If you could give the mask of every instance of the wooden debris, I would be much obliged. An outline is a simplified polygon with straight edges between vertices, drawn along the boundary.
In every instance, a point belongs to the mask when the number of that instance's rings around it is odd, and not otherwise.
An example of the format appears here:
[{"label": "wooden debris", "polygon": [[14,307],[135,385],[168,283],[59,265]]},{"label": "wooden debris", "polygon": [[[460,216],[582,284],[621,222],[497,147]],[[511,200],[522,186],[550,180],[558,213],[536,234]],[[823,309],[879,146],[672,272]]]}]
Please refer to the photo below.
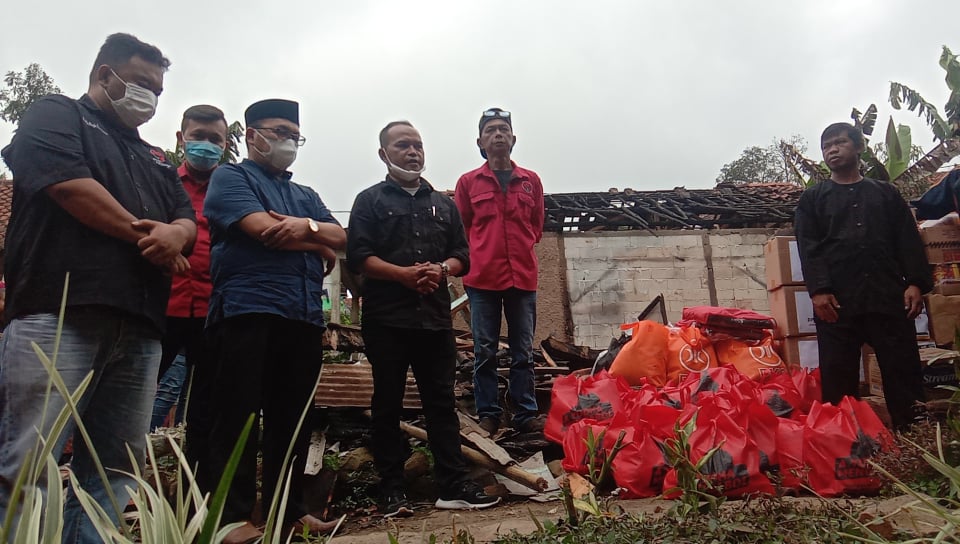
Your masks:
[{"label": "wooden debris", "polygon": [[566,361],[570,369],[575,370],[586,368],[591,368],[599,355],[601,351],[584,346],[580,346],[558,339],[552,335],[541,342],[541,347],[544,353],[549,355],[556,361]]},{"label": "wooden debris", "polygon": [[[465,458],[470,462],[503,475],[510,479],[537,491],[545,491],[549,483],[543,478],[530,473],[514,465],[503,466],[493,461],[482,453],[465,445],[461,445],[461,450]],[[411,436],[420,440],[427,441],[426,431],[408,423],[401,421],[400,425],[402,430]]]},{"label": "wooden debris", "polygon": [[477,449],[487,455],[489,458],[503,466],[507,466],[513,464],[517,464],[515,460],[511,458],[508,452],[498,445],[486,431],[481,428],[468,416],[462,413],[458,412],[461,429],[460,433],[462,437],[473,445]]},{"label": "wooden debris", "polygon": [[328,323],[326,328],[323,333],[322,338],[323,346],[325,350],[348,352],[360,352],[364,351],[364,345],[361,333],[361,327],[353,325],[342,325],[334,323]]}]

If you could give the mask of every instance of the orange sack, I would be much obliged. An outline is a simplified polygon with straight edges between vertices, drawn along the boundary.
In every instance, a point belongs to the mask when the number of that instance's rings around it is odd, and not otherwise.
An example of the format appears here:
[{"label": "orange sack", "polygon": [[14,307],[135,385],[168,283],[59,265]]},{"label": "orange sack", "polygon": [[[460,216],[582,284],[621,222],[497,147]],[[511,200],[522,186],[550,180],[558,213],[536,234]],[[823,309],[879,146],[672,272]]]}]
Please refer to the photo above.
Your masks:
[{"label": "orange sack", "polygon": [[760,341],[747,341],[736,339],[721,340],[715,343],[716,354],[721,365],[732,365],[742,374],[754,380],[760,379],[771,373],[787,373],[786,365],[774,349],[772,336],[768,334]]},{"label": "orange sack", "polygon": [[681,327],[668,327],[668,355],[666,367],[666,376],[668,381],[681,380],[688,374],[701,372],[719,366],[717,355],[710,340],[696,327]]},{"label": "orange sack", "polygon": [[623,376],[630,385],[634,386],[649,383],[657,387],[662,387],[666,382],[666,368],[668,353],[668,330],[664,325],[651,321],[642,321],[621,326],[621,330],[632,330],[632,337],[622,348],[614,360],[608,372],[612,375]]}]

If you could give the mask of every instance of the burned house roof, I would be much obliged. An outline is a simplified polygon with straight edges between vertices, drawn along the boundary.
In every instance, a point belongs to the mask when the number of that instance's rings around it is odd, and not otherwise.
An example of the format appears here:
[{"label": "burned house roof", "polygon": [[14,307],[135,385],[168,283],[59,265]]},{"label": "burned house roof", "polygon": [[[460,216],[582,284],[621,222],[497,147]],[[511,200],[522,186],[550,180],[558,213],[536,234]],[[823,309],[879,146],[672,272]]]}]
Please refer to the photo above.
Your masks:
[{"label": "burned house roof", "polygon": [[797,203],[804,188],[794,184],[778,183],[774,184],[723,184],[711,189],[687,189],[679,187],[672,190],[642,191],[612,189],[608,192],[547,194],[545,198],[546,215],[544,229],[548,231],[588,231],[709,229],[720,228],[776,228],[791,225]]}]

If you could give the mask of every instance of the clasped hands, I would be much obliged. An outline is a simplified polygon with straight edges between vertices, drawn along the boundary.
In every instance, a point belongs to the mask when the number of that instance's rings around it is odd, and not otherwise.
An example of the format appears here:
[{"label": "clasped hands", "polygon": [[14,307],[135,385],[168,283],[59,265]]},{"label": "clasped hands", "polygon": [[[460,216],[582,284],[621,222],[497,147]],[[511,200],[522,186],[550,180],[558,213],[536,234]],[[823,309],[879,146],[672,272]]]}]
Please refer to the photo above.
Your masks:
[{"label": "clasped hands", "polygon": [[184,226],[173,223],[165,223],[148,219],[143,219],[132,222],[133,229],[145,234],[136,242],[142,256],[154,265],[165,269],[172,274],[181,273],[190,269],[189,262],[182,252],[190,238],[190,234]]},{"label": "clasped hands", "polygon": [[414,265],[402,268],[400,283],[406,287],[416,291],[422,295],[426,295],[435,291],[439,286],[441,282],[443,274],[441,265],[437,263],[423,263],[417,262]]}]

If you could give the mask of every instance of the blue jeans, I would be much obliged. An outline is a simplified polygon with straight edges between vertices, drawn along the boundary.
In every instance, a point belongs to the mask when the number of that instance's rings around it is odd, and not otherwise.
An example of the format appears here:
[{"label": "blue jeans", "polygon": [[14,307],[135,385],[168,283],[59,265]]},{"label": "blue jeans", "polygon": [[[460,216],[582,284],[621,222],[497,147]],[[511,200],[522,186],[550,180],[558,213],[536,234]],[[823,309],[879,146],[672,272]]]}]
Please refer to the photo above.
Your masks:
[{"label": "blue jeans", "polygon": [[151,431],[163,425],[172,407],[176,404],[177,408],[174,420],[171,424],[176,425],[183,421],[184,411],[185,406],[188,371],[186,363],[186,356],[178,353],[173,362],[158,382],[156,397],[154,401],[150,430]]},{"label": "blue jeans", "polygon": [[512,288],[500,291],[478,289],[466,287],[470,305],[475,358],[474,375],[474,392],[478,417],[500,419],[502,412],[498,399],[497,353],[498,349],[502,311],[507,323],[511,362],[509,378],[508,393],[514,406],[513,425],[518,426],[537,416],[538,410],[535,394],[534,366],[532,356],[532,344],[536,321],[536,292]]},{"label": "blue jeans", "polygon": [[[159,332],[147,321],[98,307],[67,308],[56,366],[69,391],[74,391],[89,372],[93,372],[92,380],[78,404],[79,413],[108,477],[110,485],[122,510],[130,498],[124,487],[136,488],[134,480],[115,471],[132,471],[127,446],[137,460],[145,460],[145,431],[150,420],[160,354]],[[17,318],[10,322],[0,342],[0,520],[5,515],[11,500],[11,486],[29,450],[39,450],[37,428],[44,437],[48,434],[56,415],[66,402],[54,388],[44,417],[43,410],[49,376],[29,344],[34,341],[48,356],[52,356],[58,316],[51,314],[34,314]],[[117,523],[116,513],[83,438],[77,433],[73,440],[74,452],[71,466],[80,484]],[[65,505],[63,543],[98,543],[102,541],[71,489]],[[52,454],[59,459],[66,441],[76,427],[72,417],[63,434],[57,438]],[[44,491],[47,482],[39,482]]]}]

